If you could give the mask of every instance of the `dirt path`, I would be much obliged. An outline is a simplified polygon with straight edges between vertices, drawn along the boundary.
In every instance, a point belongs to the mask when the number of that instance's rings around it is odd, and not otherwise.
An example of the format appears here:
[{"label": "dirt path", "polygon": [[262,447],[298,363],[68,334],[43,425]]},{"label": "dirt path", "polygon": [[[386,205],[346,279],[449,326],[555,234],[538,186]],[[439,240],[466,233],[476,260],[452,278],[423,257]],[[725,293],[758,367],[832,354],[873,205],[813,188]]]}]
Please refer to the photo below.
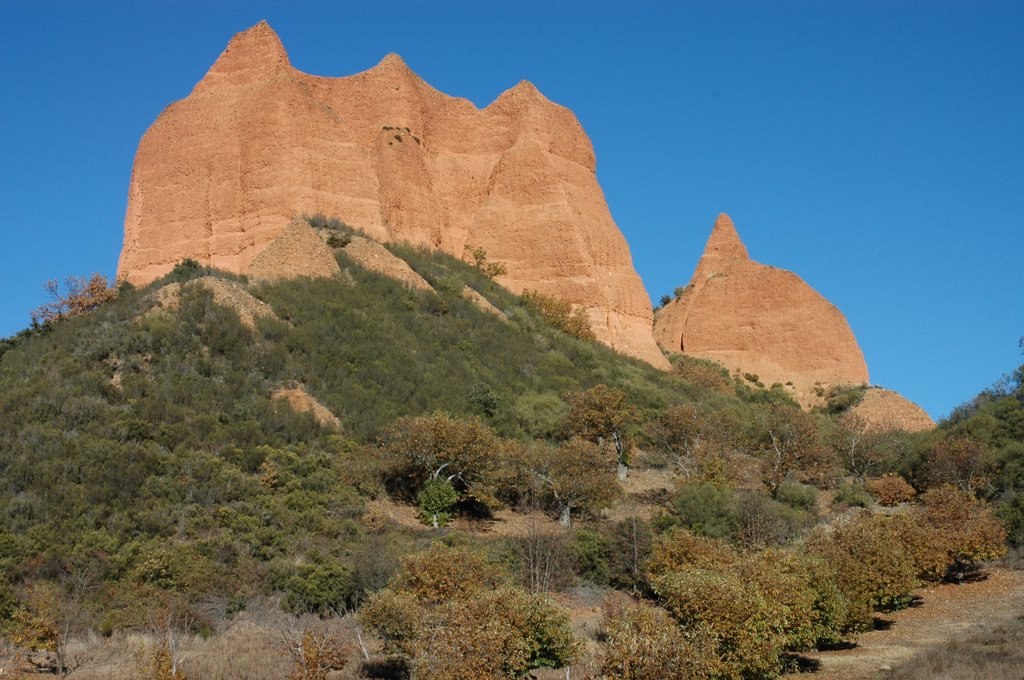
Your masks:
[{"label": "dirt path", "polygon": [[921,652],[962,638],[984,627],[1024,615],[1024,570],[991,569],[987,580],[960,585],[941,585],[917,591],[920,601],[917,606],[882,617],[892,625],[858,636],[856,648],[807,654],[806,657],[820,662],[821,666],[812,676],[815,680],[856,680],[885,677],[885,672]]}]

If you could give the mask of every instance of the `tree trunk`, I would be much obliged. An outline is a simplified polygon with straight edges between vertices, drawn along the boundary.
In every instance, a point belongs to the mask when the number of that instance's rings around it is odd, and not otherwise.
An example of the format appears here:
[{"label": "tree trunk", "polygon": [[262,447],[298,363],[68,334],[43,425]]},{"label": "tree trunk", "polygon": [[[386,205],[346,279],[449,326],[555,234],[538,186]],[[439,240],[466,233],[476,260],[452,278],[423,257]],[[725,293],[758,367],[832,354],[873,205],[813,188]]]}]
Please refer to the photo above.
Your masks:
[{"label": "tree trunk", "polygon": [[567,505],[563,508],[559,518],[559,522],[563,527],[570,528],[571,526],[571,506]]},{"label": "tree trunk", "polygon": [[620,460],[617,464],[618,478],[620,482],[625,482],[628,478],[629,466],[622,462]]}]

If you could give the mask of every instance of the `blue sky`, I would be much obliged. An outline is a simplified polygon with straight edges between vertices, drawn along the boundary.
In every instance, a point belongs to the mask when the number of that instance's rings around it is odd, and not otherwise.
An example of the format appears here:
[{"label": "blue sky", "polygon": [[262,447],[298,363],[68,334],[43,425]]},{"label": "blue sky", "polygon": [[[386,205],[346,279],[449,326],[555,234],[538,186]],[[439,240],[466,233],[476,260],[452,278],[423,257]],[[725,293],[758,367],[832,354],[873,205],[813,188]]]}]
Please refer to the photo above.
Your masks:
[{"label": "blue sky", "polygon": [[166,105],[187,95],[235,33],[265,18],[277,30],[297,69],[337,77],[366,69],[393,50],[434,87],[484,106],[522,78],[576,113],[595,145],[600,179],[614,217],[631,245],[634,263],[653,299],[687,283],[718,212],[730,213],[755,260],[793,270],[844,311],[864,351],[873,383],[899,390],[938,418],[1023,361],[1018,343],[1024,324],[1024,3],[919,1],[737,2],[459,2],[231,2],[72,2],[0,0],[0,207],[3,217],[4,266],[0,268],[0,337],[27,326],[30,310],[43,302],[45,280],[97,271],[113,276],[120,247],[130,167],[139,138]]}]

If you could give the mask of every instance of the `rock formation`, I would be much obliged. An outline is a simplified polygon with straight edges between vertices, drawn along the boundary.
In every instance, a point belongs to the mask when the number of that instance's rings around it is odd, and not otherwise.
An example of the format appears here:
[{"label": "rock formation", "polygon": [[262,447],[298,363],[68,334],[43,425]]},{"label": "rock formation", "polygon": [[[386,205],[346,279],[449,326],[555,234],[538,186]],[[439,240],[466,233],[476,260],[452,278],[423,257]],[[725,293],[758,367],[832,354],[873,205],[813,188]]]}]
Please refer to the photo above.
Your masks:
[{"label": "rock formation", "polygon": [[244,273],[257,280],[275,280],[302,277],[327,277],[339,274],[340,270],[332,250],[304,219],[296,218],[290,223],[283,232],[254,258]]},{"label": "rock formation", "polygon": [[179,308],[182,289],[198,286],[209,291],[215,304],[229,308],[237,314],[243,326],[252,331],[256,331],[256,319],[263,318],[279,319],[270,306],[250,294],[242,284],[232,281],[211,276],[204,276],[187,282],[183,285],[178,283],[170,283],[154,291],[153,298],[156,306],[150,312],[161,309],[175,310]]},{"label": "rock formation", "polygon": [[343,249],[346,255],[366,269],[397,280],[407,287],[420,290],[433,291],[432,286],[411,268],[407,262],[393,254],[384,246],[372,240],[357,236],[352,236],[350,243]]},{"label": "rock formation", "polygon": [[566,299],[584,308],[598,337],[617,350],[668,367],[652,338],[650,301],[632,264],[628,247],[610,215],[596,176],[592,145],[572,112],[544,98],[531,83],[520,82],[484,109],[431,88],[393,54],[366,72],[343,78],[316,77],[294,70],[275,32],[265,22],[237,35],[188,97],[168,107],[144,135],[137,152],[130,187],[118,277],[140,285],[156,279],[185,257],[232,272],[244,272],[296,214],[319,213],[340,218],[378,240],[408,241],[460,256],[479,247],[508,270],[499,282],[516,292],[531,289]]},{"label": "rock formation", "polygon": [[935,424],[929,415],[919,406],[896,392],[882,388],[872,387],[866,391],[862,399],[850,409],[850,413],[863,421],[869,430],[902,430],[910,432],[926,431],[934,428]]},{"label": "rock formation", "polygon": [[279,389],[271,395],[272,401],[279,403],[286,404],[293,410],[300,413],[310,413],[319,425],[333,429],[341,429],[340,420],[326,407],[318,400],[309,394],[300,386]]},{"label": "rock formation", "polygon": [[655,339],[667,350],[718,361],[732,371],[755,375],[764,385],[785,384],[800,403],[809,405],[817,402],[817,393],[834,385],[867,383],[868,373],[862,353],[844,316],[838,309],[791,272],[757,263],[751,260],[729,217],[723,213],[718,217],[693,277],[681,296],[666,305],[655,319]]}]

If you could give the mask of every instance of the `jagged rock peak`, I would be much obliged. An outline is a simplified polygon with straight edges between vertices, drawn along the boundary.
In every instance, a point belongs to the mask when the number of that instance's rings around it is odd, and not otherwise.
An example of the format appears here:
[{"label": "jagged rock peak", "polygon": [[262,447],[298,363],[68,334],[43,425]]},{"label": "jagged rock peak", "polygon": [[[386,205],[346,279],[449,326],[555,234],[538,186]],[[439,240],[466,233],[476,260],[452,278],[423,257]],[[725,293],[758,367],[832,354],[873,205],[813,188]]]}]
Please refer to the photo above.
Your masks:
[{"label": "jagged rock peak", "polygon": [[404,71],[414,75],[415,74],[402,57],[396,53],[392,52],[385,55],[372,70],[380,69],[383,70],[389,70]]},{"label": "jagged rock peak", "polygon": [[717,217],[711,234],[708,240],[702,257],[732,258],[749,259],[749,254],[738,233],[730,217],[724,212]]},{"label": "jagged rock peak", "polygon": [[484,109],[430,87],[396,55],[389,55],[367,71],[340,78],[306,74],[290,65],[280,39],[265,22],[235,36],[217,62],[187,99],[168,106],[141,139],[132,174],[118,278],[140,284],[159,278],[185,257],[235,273],[246,273],[254,263],[273,262],[282,249],[291,255],[296,239],[279,241],[291,216],[303,213],[336,216],[380,242],[407,242],[439,249],[461,258],[467,247],[483,249],[507,269],[501,283],[513,291],[534,290],[567,300],[586,312],[598,338],[616,349],[669,369],[652,336],[650,299],[632,265],[629,248],[611,216],[596,177],[593,145],[571,111],[544,98],[531,83],[521,82]]},{"label": "jagged rock peak", "polygon": [[261,22],[235,35],[210,69],[203,82],[213,79],[220,81],[227,79],[241,84],[265,76],[267,72],[291,66],[287,53],[279,37],[266,21]]}]

